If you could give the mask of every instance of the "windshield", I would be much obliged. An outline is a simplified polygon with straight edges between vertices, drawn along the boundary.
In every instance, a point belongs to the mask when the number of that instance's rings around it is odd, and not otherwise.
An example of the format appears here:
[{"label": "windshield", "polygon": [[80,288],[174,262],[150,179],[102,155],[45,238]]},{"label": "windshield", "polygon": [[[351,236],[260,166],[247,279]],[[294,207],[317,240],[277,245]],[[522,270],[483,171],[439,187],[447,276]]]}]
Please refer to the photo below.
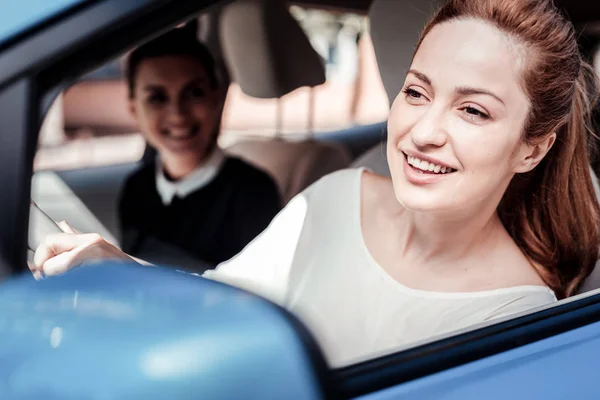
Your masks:
[{"label": "windshield", "polygon": [[3,7],[2,13],[0,13],[0,46],[4,45],[6,42],[15,36],[64,11],[71,7],[90,0],[22,0],[17,2],[11,2],[10,7]]}]

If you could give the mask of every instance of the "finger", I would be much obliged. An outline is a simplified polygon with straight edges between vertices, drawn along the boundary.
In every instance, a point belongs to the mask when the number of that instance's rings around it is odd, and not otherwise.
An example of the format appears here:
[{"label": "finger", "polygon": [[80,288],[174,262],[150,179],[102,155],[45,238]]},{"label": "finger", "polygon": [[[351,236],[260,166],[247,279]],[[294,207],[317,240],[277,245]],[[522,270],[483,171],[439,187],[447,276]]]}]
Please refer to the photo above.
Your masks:
[{"label": "finger", "polygon": [[79,235],[89,239],[73,249],[59,254],[45,261],[41,268],[43,275],[48,276],[59,275],[79,266],[87,261],[91,261],[97,258],[101,258],[105,256],[97,239],[97,235],[92,234],[90,235]]},{"label": "finger", "polygon": [[42,274],[36,266],[31,262],[27,261],[27,264],[34,279],[39,280],[40,280]]},{"label": "finger", "polygon": [[33,266],[32,271],[36,271],[41,269],[44,263],[49,259],[55,256],[51,248],[46,245],[47,244],[41,243],[37,248],[34,254],[32,266]]},{"label": "finger", "polygon": [[41,268],[43,275],[47,276],[51,276],[60,275],[80,265],[83,262],[79,256],[86,248],[82,247],[70,251],[59,254],[51,258],[44,263]]},{"label": "finger", "polygon": [[103,245],[107,244],[98,234],[70,234],[65,233],[50,235],[46,237],[43,244],[39,246],[34,257],[34,267],[44,275],[49,276],[62,274],[73,268],[79,266],[83,261],[97,257],[102,258],[103,252],[102,253]]},{"label": "finger", "polygon": [[63,232],[71,234],[76,234],[80,233],[70,226],[65,220],[59,222],[56,224],[60,227]]},{"label": "finger", "polygon": [[33,277],[35,280],[39,280],[43,279],[43,275],[41,271],[32,263],[34,262],[27,261],[27,264],[31,272]]},{"label": "finger", "polygon": [[40,244],[36,250],[33,261],[35,267],[41,268],[44,263],[51,258],[62,253],[70,251],[79,246],[91,243],[91,235],[78,235],[63,233],[56,234],[52,234],[45,237],[42,244]]}]

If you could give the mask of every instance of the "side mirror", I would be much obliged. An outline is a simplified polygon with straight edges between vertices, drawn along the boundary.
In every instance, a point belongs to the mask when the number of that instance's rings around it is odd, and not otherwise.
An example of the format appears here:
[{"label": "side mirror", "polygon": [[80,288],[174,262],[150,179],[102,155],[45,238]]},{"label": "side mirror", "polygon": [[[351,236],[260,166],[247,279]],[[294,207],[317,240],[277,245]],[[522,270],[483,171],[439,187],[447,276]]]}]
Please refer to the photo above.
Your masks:
[{"label": "side mirror", "polygon": [[0,288],[0,398],[79,399],[167,399],[190,398],[225,399],[314,399],[328,397],[327,367],[318,347],[306,329],[289,313],[263,299],[234,288],[174,270],[113,263],[103,263],[81,267],[62,276],[36,282],[27,274],[5,282]]}]

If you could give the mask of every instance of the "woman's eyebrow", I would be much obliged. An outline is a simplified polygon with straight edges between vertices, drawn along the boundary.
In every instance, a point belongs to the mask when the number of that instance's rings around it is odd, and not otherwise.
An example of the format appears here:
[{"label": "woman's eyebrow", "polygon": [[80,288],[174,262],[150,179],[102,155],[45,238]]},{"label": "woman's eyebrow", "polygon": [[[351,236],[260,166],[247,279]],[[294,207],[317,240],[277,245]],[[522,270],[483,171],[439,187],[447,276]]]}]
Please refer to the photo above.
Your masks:
[{"label": "woman's eyebrow", "polygon": [[[202,84],[208,81],[209,80],[205,77],[201,76],[190,79],[184,86],[185,88],[195,85]],[[143,89],[146,91],[156,91],[165,90],[166,86],[164,85],[158,84],[154,84],[150,83],[150,84],[145,85]]]},{"label": "woman's eyebrow", "polygon": [[149,85],[144,86],[143,90],[151,92],[154,91],[159,91],[164,90],[164,86],[158,85],[149,84]]},{"label": "woman's eyebrow", "polygon": [[412,69],[411,69],[407,72],[410,74],[412,74],[418,78],[418,79],[431,86],[431,80],[424,74],[416,70]]},{"label": "woman's eyebrow", "polygon": [[[500,102],[504,105],[505,104],[500,97],[496,95],[492,92],[484,89],[468,87],[457,87],[455,90],[456,93],[460,95],[470,95],[481,94],[488,95],[494,98]],[[420,80],[430,86],[432,85],[429,77],[422,73],[416,70],[412,69],[407,72],[410,74],[412,74]]]},{"label": "woman's eyebrow", "polygon": [[184,86],[187,88],[203,84],[209,81],[208,80],[206,77],[195,77],[197,78],[190,79]]},{"label": "woman's eyebrow", "polygon": [[500,102],[504,105],[504,103],[500,97],[499,97],[493,93],[487,90],[483,89],[468,87],[457,87],[455,90],[456,93],[460,95],[477,95],[479,94],[488,95],[494,98]]},{"label": "woman's eyebrow", "polygon": [[494,98],[504,105],[504,103],[501,98],[497,96],[493,93],[488,90],[469,87],[464,86],[462,87],[457,87],[457,88],[453,90],[458,94],[459,94],[463,96],[467,96],[471,94],[484,94],[490,96]]}]

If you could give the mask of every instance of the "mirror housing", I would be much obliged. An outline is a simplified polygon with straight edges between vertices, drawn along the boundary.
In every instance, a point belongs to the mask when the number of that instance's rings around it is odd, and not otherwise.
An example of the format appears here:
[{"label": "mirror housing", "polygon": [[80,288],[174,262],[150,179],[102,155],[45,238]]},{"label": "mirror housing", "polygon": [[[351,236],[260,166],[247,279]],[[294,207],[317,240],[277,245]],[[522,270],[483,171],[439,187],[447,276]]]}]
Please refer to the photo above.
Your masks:
[{"label": "mirror housing", "polygon": [[62,276],[36,281],[27,274],[5,282],[0,288],[0,398],[89,399],[175,399],[179,398],[310,399],[327,397],[327,368],[318,346],[305,328],[289,313],[268,301],[238,289],[172,269],[109,262],[93,264],[78,268]]}]

